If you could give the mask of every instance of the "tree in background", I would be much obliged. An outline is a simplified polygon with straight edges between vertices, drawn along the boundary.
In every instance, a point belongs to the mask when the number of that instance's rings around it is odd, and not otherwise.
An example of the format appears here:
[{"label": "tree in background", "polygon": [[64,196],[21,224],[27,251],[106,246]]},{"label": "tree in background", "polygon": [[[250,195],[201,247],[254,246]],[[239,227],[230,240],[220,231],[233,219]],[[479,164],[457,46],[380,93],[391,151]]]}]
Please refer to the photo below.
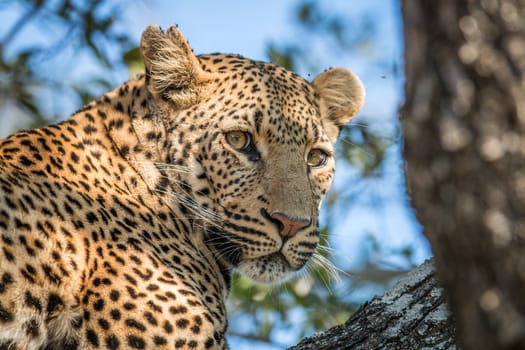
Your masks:
[{"label": "tree in background", "polygon": [[436,257],[438,273],[448,294],[451,308],[455,316],[463,349],[525,349],[525,83],[525,2],[521,0],[455,0],[433,1],[403,0],[406,46],[406,101],[402,117],[405,141],[404,154],[413,202]]},{"label": "tree in background", "polygon": [[[126,80],[128,72],[140,71],[140,51],[119,24],[126,1],[61,1],[25,0],[0,2],[0,11],[13,11],[19,15],[0,36],[0,89],[1,131],[4,135],[16,128],[31,128],[63,118],[86,102]],[[357,278],[353,271],[335,271],[331,266],[332,252],[328,247],[321,250],[325,258],[308,276],[280,287],[255,286],[245,279],[236,278],[230,301],[230,314],[234,323],[249,325],[245,327],[231,327],[231,336],[272,343],[276,343],[275,331],[292,332],[298,337],[341,323],[356,309],[360,301],[352,298],[352,291],[374,284],[381,290],[411,264],[411,252],[409,248],[394,253],[407,261],[403,268],[383,266],[380,260],[368,261]],[[268,44],[268,59],[291,70],[319,71],[325,68],[322,57],[311,54],[320,51],[314,46],[323,42],[327,60],[352,50],[366,50],[373,46],[374,23],[369,16],[356,23],[340,14],[332,12],[315,1],[298,1],[294,13],[295,24],[307,39],[288,42],[273,42]],[[339,163],[346,162],[354,171],[352,185],[368,180],[373,181],[385,175],[385,167],[389,156],[399,139],[397,127],[374,129],[362,121],[342,129],[342,140],[338,145]],[[348,207],[352,201],[359,201],[359,191],[331,192],[327,201],[331,209]],[[393,75],[399,74],[398,62],[385,61],[382,57],[370,55],[370,64],[389,66],[386,70]],[[324,247],[328,245],[334,230],[332,223],[334,217],[329,215],[323,231]],[[342,279],[342,288],[335,289],[330,283],[335,273]],[[299,314],[302,320],[300,326],[290,318]],[[378,198],[370,210],[376,209],[383,199]],[[84,65],[82,75],[78,71],[77,62]],[[379,252],[378,243],[372,241],[372,246]]]}]

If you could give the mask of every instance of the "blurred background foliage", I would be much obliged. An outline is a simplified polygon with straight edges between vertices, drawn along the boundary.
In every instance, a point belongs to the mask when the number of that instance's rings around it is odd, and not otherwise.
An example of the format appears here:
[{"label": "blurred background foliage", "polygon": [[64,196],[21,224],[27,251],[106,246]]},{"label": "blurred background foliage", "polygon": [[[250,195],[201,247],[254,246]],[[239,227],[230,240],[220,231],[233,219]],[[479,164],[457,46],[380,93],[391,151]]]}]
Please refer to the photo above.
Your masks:
[{"label": "blurred background foliage", "polygon": [[[80,106],[89,101],[101,90],[108,90],[116,85],[111,75],[104,74],[116,64],[126,64],[121,55],[115,55],[106,48],[110,46],[117,46],[125,49],[133,46],[127,33],[116,30],[115,24],[119,19],[119,6],[123,6],[124,2],[113,4],[108,1],[88,1],[2,0],[0,4],[0,11],[16,11],[20,16],[6,29],[3,24],[0,46],[0,106],[4,112],[7,107],[15,110],[14,114],[18,117],[14,125],[4,125],[8,122],[3,118],[2,129],[4,133],[11,129],[37,127],[63,116],[63,108],[49,109],[50,103],[62,104],[60,100],[68,99],[68,105]],[[78,51],[78,56],[73,54],[71,65],[75,64],[74,60],[79,58],[81,51],[83,56],[92,56],[94,64],[100,67],[97,73],[92,72],[76,79],[64,81],[62,74],[56,75],[56,71],[67,71],[70,67],[63,67],[50,66],[55,58],[64,53]],[[50,92],[54,97],[49,99]]]},{"label": "blurred background foliage", "polygon": [[[18,129],[35,127],[62,119],[86,102],[119,84],[142,69],[139,49],[121,23],[122,7],[127,5],[126,1],[15,0],[0,0],[0,11],[17,14],[9,26],[3,25],[0,31],[0,130],[2,137]],[[338,271],[324,263],[313,266],[299,278],[280,286],[257,286],[236,275],[229,305],[231,321],[230,337],[254,341],[278,348],[295,343],[298,338],[343,322],[373,293],[379,293],[414,264],[410,246],[386,253],[371,233],[362,250],[366,256],[358,270],[350,270],[336,262]],[[326,201],[327,213],[322,230],[323,246],[320,251],[327,261],[335,261],[333,253],[336,249],[329,248],[333,235],[344,235],[344,232],[334,232],[334,221],[362,199],[374,210],[383,205],[384,198],[364,189],[374,188],[378,178],[388,176],[388,159],[398,153],[400,137],[397,122],[391,123],[389,127],[374,127],[369,125],[366,118],[360,118],[359,124],[355,122],[342,130],[342,139],[337,145],[338,162],[351,171],[345,185],[330,193]],[[302,72],[321,71],[329,58],[358,50],[370,53],[374,44],[375,23],[370,16],[351,21],[342,13],[337,13],[322,5],[323,1],[297,0],[290,18],[301,34],[294,40],[267,43],[267,59],[291,70]],[[392,76],[399,76],[401,62],[394,62],[380,55],[370,55],[370,65],[384,65]],[[52,64],[59,55],[66,55],[68,63],[57,66]],[[383,254],[396,257],[397,264],[384,263]],[[78,73],[78,66],[82,66],[82,73]]]}]

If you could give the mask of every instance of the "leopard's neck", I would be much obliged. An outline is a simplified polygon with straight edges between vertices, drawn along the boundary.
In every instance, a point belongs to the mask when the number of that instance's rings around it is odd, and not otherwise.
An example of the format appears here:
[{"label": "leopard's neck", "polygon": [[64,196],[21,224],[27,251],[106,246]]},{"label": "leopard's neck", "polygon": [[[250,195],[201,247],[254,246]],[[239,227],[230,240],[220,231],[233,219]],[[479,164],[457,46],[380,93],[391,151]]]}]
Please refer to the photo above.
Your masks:
[{"label": "leopard's neck", "polygon": [[[142,74],[103,96],[98,100],[89,104],[72,117],[69,122],[77,124],[75,128],[79,131],[79,139],[88,141],[85,146],[87,153],[103,148],[107,158],[101,160],[101,164],[113,164],[113,170],[119,174],[112,180],[121,188],[121,192],[126,191],[150,208],[162,210],[168,207],[177,223],[179,233],[185,236],[206,258],[211,264],[216,265],[214,254],[204,242],[203,235],[204,220],[191,207],[191,190],[185,181],[185,177],[192,170],[173,158],[174,146],[169,142],[168,129],[173,133],[173,125],[170,129],[163,123],[162,112],[151,106],[151,97],[145,86],[145,79]],[[103,140],[89,140],[90,135],[86,132],[93,128],[99,129],[95,136],[106,135]],[[229,268],[225,265],[219,269],[227,287],[229,283]]]}]

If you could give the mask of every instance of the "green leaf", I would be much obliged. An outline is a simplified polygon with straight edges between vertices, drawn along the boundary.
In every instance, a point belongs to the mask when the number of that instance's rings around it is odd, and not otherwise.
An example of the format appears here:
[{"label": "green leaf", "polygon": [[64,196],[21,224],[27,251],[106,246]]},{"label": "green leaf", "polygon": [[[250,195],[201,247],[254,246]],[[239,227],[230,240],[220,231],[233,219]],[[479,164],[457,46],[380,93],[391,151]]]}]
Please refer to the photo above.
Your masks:
[{"label": "green leaf", "polygon": [[295,67],[294,60],[292,52],[292,49],[280,50],[274,45],[270,44],[267,49],[267,55],[270,61],[271,62],[277,65],[289,70],[294,71]]},{"label": "green leaf", "polygon": [[128,65],[142,62],[141,53],[139,47],[135,47],[130,50],[126,51],[122,56],[123,61]]}]

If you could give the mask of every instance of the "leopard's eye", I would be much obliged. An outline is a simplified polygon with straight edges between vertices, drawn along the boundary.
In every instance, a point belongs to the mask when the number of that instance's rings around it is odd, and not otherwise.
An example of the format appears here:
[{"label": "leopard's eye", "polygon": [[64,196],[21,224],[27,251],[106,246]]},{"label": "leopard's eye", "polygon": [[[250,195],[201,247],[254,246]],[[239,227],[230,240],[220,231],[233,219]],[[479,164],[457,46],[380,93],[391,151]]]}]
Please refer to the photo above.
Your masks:
[{"label": "leopard's eye", "polygon": [[229,144],[232,147],[236,150],[241,151],[247,150],[251,143],[251,136],[249,133],[242,131],[231,131],[226,133],[226,140]]},{"label": "leopard's eye", "polygon": [[320,149],[313,149],[308,153],[307,158],[307,165],[311,167],[319,167],[324,166],[326,162],[328,157],[327,153]]}]

